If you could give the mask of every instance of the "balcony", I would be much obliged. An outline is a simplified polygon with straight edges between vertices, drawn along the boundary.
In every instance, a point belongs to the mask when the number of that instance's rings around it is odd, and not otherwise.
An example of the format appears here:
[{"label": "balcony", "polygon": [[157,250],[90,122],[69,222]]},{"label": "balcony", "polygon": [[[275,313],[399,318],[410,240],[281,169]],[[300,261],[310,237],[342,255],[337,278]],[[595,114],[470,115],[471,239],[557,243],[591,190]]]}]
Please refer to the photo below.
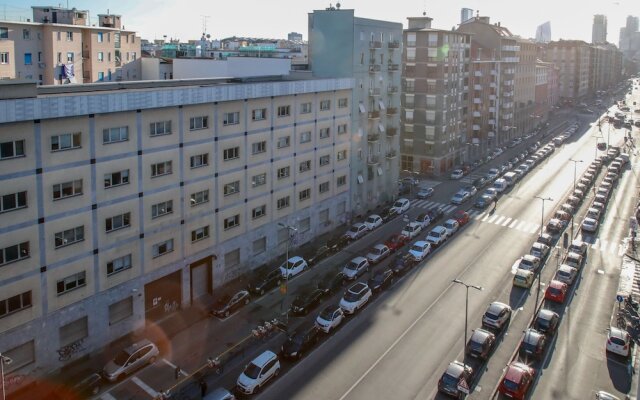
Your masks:
[{"label": "balcony", "polygon": [[480,98],[474,98],[473,101],[474,104],[480,104],[482,103],[482,99]]},{"label": "balcony", "polygon": [[370,142],[375,142],[379,141],[380,137],[380,134],[376,133],[372,133],[367,135],[367,141]]},{"label": "balcony", "polygon": [[377,73],[381,71],[381,66],[378,64],[374,65],[369,65],[369,72],[372,73]]},{"label": "balcony", "polygon": [[380,112],[378,111],[371,111],[369,112],[368,113],[368,119],[376,119],[380,118]]},{"label": "balcony", "polygon": [[511,68],[507,69],[506,69],[502,72],[505,74],[510,75],[514,75],[515,73],[515,69]]},{"label": "balcony", "polygon": [[478,131],[480,130],[480,126],[478,125],[474,125],[476,124],[472,125],[473,132],[474,131]]},{"label": "balcony", "polygon": [[495,132],[493,131],[489,131],[488,133],[487,131],[487,135],[490,139],[491,138],[495,137]]},{"label": "balcony", "polygon": [[474,71],[474,76],[477,77],[481,77],[483,76],[481,71]]},{"label": "balcony", "polygon": [[482,90],[482,86],[478,84],[475,84],[474,86],[474,90],[480,91]]},{"label": "balcony", "polygon": [[489,107],[489,111],[490,113],[494,113],[496,112],[496,108],[494,107]]},{"label": "balcony", "polygon": [[397,154],[395,150],[390,150],[390,151],[386,153],[385,157],[388,159],[393,159],[397,157]]},{"label": "balcony", "polygon": [[400,69],[400,68],[399,64],[388,63],[388,71],[393,72],[399,71]]},{"label": "balcony", "polygon": [[503,60],[503,62],[514,63],[519,63],[520,59],[519,57],[504,57]]},{"label": "balcony", "polygon": [[375,165],[379,164],[379,157],[376,155],[369,155],[367,159],[367,163],[370,165]]},{"label": "balcony", "polygon": [[513,91],[508,91],[510,92],[506,92],[502,95],[505,97],[513,97],[514,93]]},{"label": "balcony", "polygon": [[463,86],[463,91],[468,91],[469,87],[467,86]]},{"label": "balcony", "polygon": [[396,86],[389,86],[387,90],[387,93],[390,94],[394,94],[398,92],[398,87]]},{"label": "balcony", "polygon": [[395,137],[397,134],[397,127],[387,126],[385,132],[386,130],[386,135],[389,137]]},{"label": "balcony", "polygon": [[377,60],[375,60],[377,59],[373,57],[369,59],[369,64],[371,65],[375,65]]},{"label": "balcony", "polygon": [[381,89],[379,88],[370,88],[369,91],[369,96],[380,96],[381,92]]},{"label": "balcony", "polygon": [[488,122],[489,125],[495,125],[496,123],[495,119],[489,119]]},{"label": "balcony", "polygon": [[512,80],[507,80],[502,83],[506,86],[512,86],[514,85],[514,81]]},{"label": "balcony", "polygon": [[397,114],[398,112],[398,111],[397,107],[390,107],[386,109],[386,114],[392,116]]},{"label": "balcony", "polygon": [[491,82],[489,85],[490,88],[496,88],[497,86],[495,82]]},{"label": "balcony", "polygon": [[496,95],[489,95],[489,99],[493,101],[497,100],[496,99]]},{"label": "balcony", "polygon": [[382,47],[382,42],[380,41],[370,41],[370,49],[381,49]]},{"label": "balcony", "polygon": [[481,113],[478,111],[473,111],[472,115],[474,116],[472,117],[481,117]]},{"label": "balcony", "polygon": [[513,107],[513,102],[509,102],[507,103],[503,103],[502,106],[503,109],[509,109]]},{"label": "balcony", "polygon": [[497,74],[497,70],[491,70],[490,73],[492,76],[497,76],[498,72]]},{"label": "balcony", "polygon": [[398,41],[392,41],[388,42],[388,48],[391,49],[395,49],[400,48],[400,42]]},{"label": "balcony", "polygon": [[504,45],[501,47],[502,51],[510,51],[515,52],[520,51],[520,46],[516,45]]}]

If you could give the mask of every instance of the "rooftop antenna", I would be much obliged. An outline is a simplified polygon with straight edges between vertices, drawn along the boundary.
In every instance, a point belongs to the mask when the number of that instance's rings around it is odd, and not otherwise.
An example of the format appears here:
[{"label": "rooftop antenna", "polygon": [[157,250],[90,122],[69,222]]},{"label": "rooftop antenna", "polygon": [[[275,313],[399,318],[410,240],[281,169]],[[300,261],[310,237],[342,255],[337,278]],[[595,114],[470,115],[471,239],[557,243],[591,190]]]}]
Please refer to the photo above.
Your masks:
[{"label": "rooftop antenna", "polygon": [[211,17],[207,15],[202,15],[201,14],[202,20],[203,35],[205,35],[207,31],[207,20]]}]

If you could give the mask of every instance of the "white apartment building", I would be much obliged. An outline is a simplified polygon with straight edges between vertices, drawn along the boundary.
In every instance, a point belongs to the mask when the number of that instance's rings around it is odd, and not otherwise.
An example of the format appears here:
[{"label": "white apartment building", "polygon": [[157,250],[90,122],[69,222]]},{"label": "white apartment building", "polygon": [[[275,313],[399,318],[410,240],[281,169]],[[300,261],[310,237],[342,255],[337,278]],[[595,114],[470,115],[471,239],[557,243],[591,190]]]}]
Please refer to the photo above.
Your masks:
[{"label": "white apartment building", "polygon": [[[212,79],[35,87],[35,83],[1,82],[0,92],[0,352],[14,361],[4,372],[33,376],[50,372],[135,330],[208,297],[223,283],[283,253],[290,234],[277,226],[279,222],[298,227],[297,244],[303,244],[338,225],[345,215],[349,201],[352,79],[284,80],[235,83]],[[62,356],[64,348],[82,343],[70,358]]]}]

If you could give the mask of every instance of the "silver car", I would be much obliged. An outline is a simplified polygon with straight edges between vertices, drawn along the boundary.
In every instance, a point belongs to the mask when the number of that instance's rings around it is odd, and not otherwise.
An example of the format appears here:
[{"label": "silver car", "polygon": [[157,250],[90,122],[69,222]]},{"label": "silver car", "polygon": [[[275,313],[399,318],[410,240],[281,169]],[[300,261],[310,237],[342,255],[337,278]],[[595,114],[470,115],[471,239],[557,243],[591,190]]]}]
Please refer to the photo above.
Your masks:
[{"label": "silver car", "polygon": [[114,359],[107,363],[102,372],[104,378],[112,382],[123,379],[127,375],[146,365],[154,363],[159,354],[159,349],[155,344],[148,340],[144,339],[128,347],[117,354]]}]

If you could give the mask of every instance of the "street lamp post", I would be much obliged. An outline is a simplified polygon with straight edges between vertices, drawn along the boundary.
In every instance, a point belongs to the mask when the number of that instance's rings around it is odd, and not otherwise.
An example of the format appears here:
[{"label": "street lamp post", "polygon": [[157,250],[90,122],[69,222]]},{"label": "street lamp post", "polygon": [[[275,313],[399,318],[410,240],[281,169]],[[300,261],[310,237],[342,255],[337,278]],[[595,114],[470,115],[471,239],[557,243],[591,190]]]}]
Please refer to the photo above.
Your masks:
[{"label": "street lamp post", "polygon": [[468,322],[468,307],[469,289],[472,288],[482,292],[483,288],[484,287],[473,285],[468,284],[458,279],[455,279],[451,282],[465,286],[466,290],[465,303],[465,326],[464,331],[463,354],[462,358],[463,364],[466,369],[465,357],[467,340]]},{"label": "street lamp post", "polygon": [[[574,164],[574,173],[573,184],[574,192],[576,189],[577,169],[577,164],[584,161],[582,160],[578,160],[570,159],[569,161],[573,162]],[[571,219],[571,237],[573,240],[574,232],[574,216],[572,212]]]},{"label": "street lamp post", "polygon": [[[544,205],[546,201],[553,201],[553,199],[549,197],[544,198],[540,196],[534,196],[534,198],[539,199],[542,201],[541,221],[540,232],[540,236],[541,236],[543,232],[544,220]],[[538,277],[538,283],[537,287],[536,298],[535,307],[537,307],[539,299],[541,287],[541,283],[540,274]]]},{"label": "street lamp post", "polygon": [[12,363],[12,359],[0,353],[0,372],[2,383],[2,400],[6,399],[5,379],[4,372],[4,364],[8,365]]},{"label": "street lamp post", "polygon": [[[285,286],[284,297],[281,304],[281,312],[284,312],[284,305],[286,302],[288,291],[288,283],[289,273],[288,269],[289,251],[289,243],[291,239],[290,235],[290,231],[297,232],[297,228],[291,226],[283,223],[278,223],[278,226],[282,228],[287,229],[286,254],[285,267]],[[285,315],[285,320],[288,325],[288,316],[289,312],[287,311]]]}]

